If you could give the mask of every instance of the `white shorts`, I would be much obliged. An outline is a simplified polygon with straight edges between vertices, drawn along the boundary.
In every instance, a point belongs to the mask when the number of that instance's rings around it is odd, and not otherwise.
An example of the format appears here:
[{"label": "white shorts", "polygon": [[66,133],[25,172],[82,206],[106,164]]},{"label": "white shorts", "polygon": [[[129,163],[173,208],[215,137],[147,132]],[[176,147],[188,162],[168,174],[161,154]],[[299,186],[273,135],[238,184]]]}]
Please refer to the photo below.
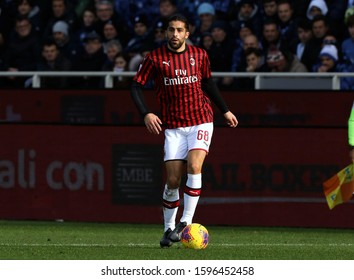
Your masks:
[{"label": "white shorts", "polygon": [[175,160],[187,160],[188,152],[197,149],[206,151],[208,154],[213,132],[213,122],[209,123],[206,123],[195,126],[185,127],[173,129],[166,129],[165,132],[164,157],[164,161]]}]

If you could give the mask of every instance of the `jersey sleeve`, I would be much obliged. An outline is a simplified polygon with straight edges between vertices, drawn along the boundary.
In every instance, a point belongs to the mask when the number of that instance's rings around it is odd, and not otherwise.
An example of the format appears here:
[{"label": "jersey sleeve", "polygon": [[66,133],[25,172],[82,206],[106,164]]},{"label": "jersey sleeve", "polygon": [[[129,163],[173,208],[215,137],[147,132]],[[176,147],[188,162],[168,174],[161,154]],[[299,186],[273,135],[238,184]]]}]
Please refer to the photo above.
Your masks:
[{"label": "jersey sleeve", "polygon": [[350,115],[348,122],[348,137],[349,145],[352,147],[354,147],[354,101],[353,104]]},{"label": "jersey sleeve", "polygon": [[146,55],[139,66],[138,70],[136,74],[133,79],[135,81],[140,84],[144,86],[151,78],[153,74],[153,63],[152,58],[150,53]]}]

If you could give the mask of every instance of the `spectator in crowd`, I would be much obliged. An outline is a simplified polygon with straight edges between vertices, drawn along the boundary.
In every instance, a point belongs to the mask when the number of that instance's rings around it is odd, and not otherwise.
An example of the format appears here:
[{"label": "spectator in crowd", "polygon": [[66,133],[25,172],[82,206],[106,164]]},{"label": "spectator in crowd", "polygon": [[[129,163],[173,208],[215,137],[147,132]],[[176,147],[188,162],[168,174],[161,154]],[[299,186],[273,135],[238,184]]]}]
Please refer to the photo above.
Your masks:
[{"label": "spectator in crowd", "polygon": [[[134,71],[134,72],[138,70],[141,63],[143,59],[147,54],[153,50],[150,44],[143,44],[139,54],[135,55],[134,57],[129,60],[128,69],[130,71]],[[154,89],[154,80],[152,79],[145,84],[144,88],[147,89]]]},{"label": "spectator in crowd", "polygon": [[119,36],[122,35],[117,32],[119,32],[118,30],[113,23],[114,22],[109,21],[103,25],[103,36],[102,40],[104,44],[105,43],[111,40],[116,40],[118,41],[123,45],[121,46],[125,46],[126,43],[123,36]]},{"label": "spectator in crowd", "polygon": [[160,0],[159,3],[159,14],[155,20],[152,25],[154,25],[159,21],[163,22],[163,28],[166,29],[168,24],[167,25],[168,19],[169,17],[174,14],[178,11],[177,3],[176,0]]},{"label": "spectator in crowd", "polygon": [[354,14],[354,4],[353,0],[348,0],[348,2],[344,17],[344,21],[346,22],[347,18],[352,15]]},{"label": "spectator in crowd", "polygon": [[[71,62],[65,57],[61,54],[54,40],[48,40],[43,44],[42,51],[42,58],[37,66],[37,71],[71,71]],[[51,89],[60,88],[68,88],[69,84],[69,78],[65,76],[58,77],[41,77],[41,88],[53,88]]]},{"label": "spectator in crowd", "polygon": [[9,35],[13,30],[14,26],[14,20],[17,16],[17,11],[14,6],[14,2],[10,1],[0,1],[0,31],[2,39],[6,42]]},{"label": "spectator in crowd", "polygon": [[158,48],[159,47],[166,43],[166,36],[165,32],[166,32],[163,27],[163,22],[161,21],[157,21],[159,22],[156,22],[153,28],[153,42],[152,49]]},{"label": "spectator in crowd", "polygon": [[52,0],[36,0],[36,4],[39,8],[40,10],[41,18],[43,26],[43,32],[49,19],[52,15]]},{"label": "spectator in crowd", "polygon": [[264,22],[263,29],[263,35],[262,44],[264,52],[264,53],[268,53],[268,49],[282,49],[286,50],[289,48],[288,43],[288,42],[281,38],[280,32],[279,29],[277,22],[276,22],[272,20],[266,20],[268,21]]},{"label": "spectator in crowd", "polygon": [[308,69],[312,69],[314,64],[317,63],[318,56],[321,50],[323,42],[324,37],[328,34],[329,30],[329,28],[327,20],[325,16],[323,15],[317,15],[312,21],[312,32],[313,36],[312,37],[307,43],[307,47],[303,50],[302,60],[307,67]]},{"label": "spectator in crowd", "polygon": [[[211,29],[211,33],[213,38],[213,43],[209,52],[211,68],[213,72],[231,72],[231,67],[232,57],[234,49],[234,42],[230,35],[230,27],[226,21],[215,21]],[[215,78],[216,81],[219,87],[224,89],[232,86],[233,81],[233,77],[225,77],[221,78]]]},{"label": "spectator in crowd", "polygon": [[75,36],[78,42],[82,42],[85,36],[95,30],[95,24],[97,20],[97,18],[94,10],[90,8],[86,8],[82,13],[82,15],[78,23],[78,29]]},{"label": "spectator in crowd", "polygon": [[140,52],[135,55],[131,58],[130,58],[128,67],[129,71],[137,71],[143,59],[146,55],[148,53],[151,51],[152,51],[151,44],[143,44],[140,49]]},{"label": "spectator in crowd", "polygon": [[307,69],[304,64],[301,63],[295,55],[288,51],[275,48],[272,48],[268,50],[267,57],[267,66],[270,70],[272,72],[308,72]]},{"label": "spectator in crowd", "polygon": [[[31,33],[37,30],[37,60],[41,58],[39,44],[45,42],[52,36],[57,44],[61,54],[69,59],[73,65],[77,65],[77,57],[81,56],[84,49],[83,38],[94,30],[101,36],[101,40],[106,51],[105,44],[113,39],[119,40],[124,50],[129,40],[133,47],[137,47],[133,54],[137,56],[129,60],[129,64],[135,69],[137,64],[142,58],[144,52],[155,48],[165,43],[165,29],[161,24],[172,14],[178,10],[186,15],[196,26],[196,31],[191,30],[187,43],[197,45],[206,49],[211,56],[215,55],[216,45],[222,45],[215,41],[212,35],[211,26],[218,20],[223,19],[225,23],[232,26],[229,37],[233,42],[233,58],[229,61],[213,61],[214,67],[226,72],[231,62],[231,71],[239,71],[246,68],[245,49],[243,36],[251,33],[256,35],[261,42],[263,53],[267,53],[269,49],[277,48],[283,51],[291,51],[306,67],[311,72],[317,61],[325,40],[330,41],[328,36],[334,36],[336,43],[338,63],[353,64],[354,60],[354,39],[352,35],[354,10],[354,0],[223,0],[197,1],[163,0],[142,0],[134,1],[112,0],[52,0],[48,1],[40,0],[7,0],[0,3],[0,70],[17,69],[8,65],[10,58],[6,57],[10,46],[17,35],[14,34],[16,14],[28,17],[31,23]],[[145,15],[147,33],[144,40],[140,41],[134,31],[127,28],[129,24],[132,28],[135,24],[131,17]],[[23,82],[22,78],[11,79],[3,78],[8,85],[22,86]],[[108,55],[106,55],[109,70],[111,68],[113,53],[108,60]],[[228,57],[229,47],[226,47],[224,56]],[[308,21],[312,24],[311,32],[308,27]],[[28,55],[20,53],[19,58]],[[206,44],[201,43],[203,38]],[[207,46],[212,42],[212,47]],[[36,61],[36,65],[41,61]]]},{"label": "spectator in crowd", "polygon": [[[5,51],[7,47],[9,35],[13,29],[13,19],[15,18],[16,14],[16,10],[12,8],[12,3],[14,2],[0,1],[0,71],[5,71],[4,58]],[[0,86],[4,85],[5,81],[9,79],[7,78],[1,78],[0,76]]]},{"label": "spectator in crowd", "polygon": [[323,0],[311,0],[307,9],[306,15],[309,20],[313,20],[315,16],[320,15],[322,15],[326,16],[328,12],[328,8],[326,2]]},{"label": "spectator in crowd", "polygon": [[293,45],[296,39],[297,23],[294,16],[294,11],[290,0],[279,0],[277,6],[278,11],[279,25],[281,38],[287,42],[289,46]]},{"label": "spectator in crowd", "polygon": [[[259,67],[254,71],[261,71],[268,72],[269,70],[266,66],[263,52],[262,47],[257,37],[253,34],[252,34],[245,37],[243,41],[243,47],[240,59],[236,63],[233,57],[232,72],[252,72],[250,67],[247,71],[250,63],[255,64],[255,57],[259,57],[261,61],[264,66]],[[252,89],[254,86],[254,78],[245,78],[235,78],[235,89]],[[253,51],[249,53],[248,52],[249,49],[258,49],[255,53]],[[247,57],[250,56],[249,59],[253,61],[253,63],[251,62],[247,63]]]},{"label": "spectator in crowd", "polygon": [[354,14],[347,19],[346,24],[348,29],[349,37],[345,39],[341,45],[342,55],[343,53],[343,59],[346,64],[349,64],[354,65]]},{"label": "spectator in crowd", "polygon": [[189,0],[185,1],[177,0],[176,2],[177,8],[180,14],[187,15],[195,13],[195,12],[198,8],[199,4],[205,1],[195,1]]},{"label": "spectator in crowd", "polygon": [[328,10],[329,24],[331,33],[335,35],[338,39],[342,41],[344,37],[345,35],[346,37],[346,28],[345,23],[343,20],[345,13],[347,4],[347,0],[326,0],[327,6],[328,6]]},{"label": "spectator in crowd", "polygon": [[237,57],[234,51],[232,65],[232,72],[245,72],[247,67],[246,58],[246,50],[250,48],[252,48],[259,49],[263,56],[263,52],[262,47],[258,39],[254,34],[251,34],[245,37],[244,37],[242,46],[243,46],[241,54]]},{"label": "spectator in crowd", "polygon": [[247,36],[243,39],[243,46],[245,50],[249,48],[255,48],[263,50],[261,49],[263,49],[261,44],[257,37],[253,34],[251,34]]},{"label": "spectator in crowd", "polygon": [[195,12],[198,8],[201,2],[205,2],[203,1],[196,1],[188,0],[186,1],[178,0],[176,2],[178,12],[184,15],[192,15],[194,21],[198,20],[197,15]]},{"label": "spectator in crowd", "polygon": [[[119,53],[115,56],[114,61],[113,70],[115,73],[119,73],[128,71],[129,57],[129,56],[123,53]],[[132,77],[119,76],[118,77],[114,77],[114,88],[121,89],[126,89],[130,88],[132,80]]]},{"label": "spectator in crowd", "polygon": [[126,46],[124,50],[125,53],[129,54],[130,58],[134,57],[135,55],[139,55],[140,52],[143,45],[149,44],[152,45],[153,40],[149,31],[148,26],[147,17],[144,15],[139,15],[141,16],[137,16],[133,19],[134,25],[134,35],[129,41]]},{"label": "spectator in crowd", "polygon": [[242,45],[242,43],[245,37],[250,36],[248,35],[254,34],[253,26],[248,22],[244,22],[239,25],[239,29],[236,31],[238,31],[236,35],[237,35],[238,39]]},{"label": "spectator in crowd", "polygon": [[49,19],[45,26],[47,26],[46,27],[44,31],[43,38],[47,38],[51,35],[52,29],[54,25],[57,21],[64,21],[68,24],[69,30],[68,28],[68,32],[72,33],[76,30],[77,26],[78,20],[77,16],[72,6],[65,0],[52,0],[52,15]]},{"label": "spectator in crowd", "polygon": [[311,68],[312,70],[312,67],[317,61],[318,56],[321,51],[322,46],[323,42],[323,38],[329,33],[329,25],[327,19],[324,15],[317,15],[312,21],[311,27],[313,36],[312,37],[309,41],[308,44],[308,48],[305,49],[303,55],[303,60],[306,61],[306,65],[312,65]]},{"label": "spectator in crowd", "polygon": [[36,5],[36,1],[34,0],[19,0],[17,3],[17,11],[19,16],[21,16],[28,17],[31,22],[32,26],[33,29],[40,34],[42,31],[42,21],[39,7]]},{"label": "spectator in crowd", "polygon": [[340,45],[335,35],[328,33],[323,39],[321,48],[322,48],[326,45],[332,45],[336,46],[336,47],[338,51],[338,56],[340,61],[342,61],[342,55],[340,49]]},{"label": "spectator in crowd", "polygon": [[[345,11],[344,20],[344,25],[347,26],[348,19],[353,15],[354,15],[354,6],[353,6],[349,8]],[[345,28],[345,32],[343,38],[343,40],[349,36],[347,28]]]},{"label": "spectator in crowd", "polygon": [[95,9],[97,20],[95,25],[95,29],[102,39],[104,36],[104,30],[103,32],[104,27],[107,22],[110,22],[115,26],[120,37],[120,40],[123,45],[125,45],[127,41],[128,41],[130,37],[129,30],[126,23],[120,18],[118,16],[114,11],[113,3],[111,1],[105,0],[99,0],[96,2]]},{"label": "spectator in crowd", "polygon": [[263,0],[263,10],[260,12],[262,12],[263,22],[269,20],[277,21],[278,20],[277,5],[277,0]]},{"label": "spectator in crowd", "polygon": [[211,0],[211,2],[215,9],[215,15],[218,20],[225,20],[227,21],[231,19],[232,17],[232,12],[236,7],[236,2],[238,2],[239,1],[229,0]]},{"label": "spectator in crowd", "polygon": [[312,21],[312,30],[314,37],[314,39],[318,41],[317,44],[320,45],[322,44],[322,41],[326,34],[329,33],[329,25],[327,20],[325,16],[321,15],[317,15]]},{"label": "spectator in crowd", "polygon": [[137,16],[141,15],[142,11],[150,17],[151,21],[149,21],[149,24],[152,24],[152,19],[159,17],[159,4],[160,0],[137,0],[133,1],[121,0],[114,0],[114,8],[119,17],[123,18],[128,27],[130,36],[134,34],[134,30],[133,23],[131,20]]},{"label": "spectator in crowd", "polygon": [[114,58],[120,53],[122,53],[123,49],[122,45],[121,44],[118,40],[109,40],[104,46],[104,51],[106,55],[106,59],[103,66],[102,71],[111,71],[114,65]]},{"label": "spectator in crowd", "polygon": [[341,51],[341,46],[337,39],[335,35],[329,33],[324,37],[323,42],[321,48],[322,50],[325,45],[334,45],[336,47],[338,56],[338,62],[342,63],[343,61],[343,55]]},{"label": "spectator in crowd", "polygon": [[[244,53],[245,57],[246,64],[245,67],[244,72],[252,73],[257,72],[269,72],[269,70],[265,61],[263,53],[260,48],[256,48],[250,47],[252,48],[247,48]],[[237,78],[235,83],[237,88],[239,89],[246,90],[253,90],[255,85],[255,79],[254,77],[251,77],[247,78]]]},{"label": "spectator in crowd", "polygon": [[[103,46],[100,35],[94,31],[87,35],[84,39],[84,51],[74,66],[74,71],[84,71],[97,72],[101,71],[104,63],[106,59],[106,57],[103,50]],[[75,86],[81,88],[99,88],[101,84],[100,81],[101,81],[100,77],[84,77],[80,79],[76,79]]]},{"label": "spectator in crowd", "polygon": [[311,0],[307,9],[307,13],[306,14],[309,19],[312,20],[318,15],[322,15],[326,16],[329,24],[330,31],[337,37],[343,37],[343,31],[342,31],[344,27],[343,18],[345,12],[346,4],[346,0],[325,0],[327,1],[321,0]]},{"label": "spectator in crowd", "polygon": [[266,65],[265,62],[264,56],[260,48],[248,48],[245,50],[246,64],[247,64],[246,68],[246,72],[268,72],[269,70]]},{"label": "spectator in crowd", "polygon": [[[27,17],[17,17],[15,21],[15,26],[13,35],[8,39],[8,42],[3,59],[4,59],[4,67],[5,71],[13,72],[22,71],[35,71],[36,69],[37,62],[39,58],[40,48],[38,42],[38,37],[37,33],[32,29],[32,25],[30,21]],[[26,81],[29,81],[28,78],[22,77],[9,77],[6,83],[11,87],[21,87],[19,88],[27,87]]]},{"label": "spectator in crowd", "polygon": [[257,37],[261,36],[262,32],[262,21],[259,7],[258,6],[255,2],[255,0],[241,0],[239,3],[239,10],[236,16],[231,22],[231,24],[235,32],[239,31],[240,29],[240,25],[247,23],[251,26],[252,26],[253,32]]},{"label": "spectator in crowd", "polygon": [[[348,66],[339,62],[338,51],[335,45],[324,45],[320,52],[319,57],[320,62],[313,66],[313,72],[325,73],[332,72],[353,72],[352,66]],[[354,78],[350,77],[341,77],[340,80],[340,89],[345,90],[354,90]]]},{"label": "spectator in crowd", "polygon": [[239,28],[238,37],[235,42],[235,47],[233,53],[231,71],[236,72],[239,66],[241,60],[244,60],[245,63],[244,50],[244,39],[250,35],[254,35],[253,33],[252,26],[246,22],[242,24],[241,24]]},{"label": "spectator in crowd", "polygon": [[354,7],[354,0],[347,0],[347,4],[346,9],[348,9],[352,7]]},{"label": "spectator in crowd", "polygon": [[186,18],[188,19],[189,23],[189,31],[190,33],[187,39],[186,38],[186,43],[189,45],[195,45],[197,44],[193,41],[195,40],[191,38],[195,38],[196,32],[196,22],[191,15],[187,15]]},{"label": "spectator in crowd", "polygon": [[75,37],[69,34],[69,25],[64,21],[58,21],[53,25],[52,30],[52,36],[60,51],[60,53],[70,60],[74,65],[81,54],[82,52],[81,44],[75,39]]},{"label": "spectator in crowd", "polygon": [[91,3],[92,5],[92,0],[78,0],[74,1],[74,9],[76,14],[78,18],[82,18],[85,11],[85,10],[90,9]]},{"label": "spectator in crowd", "polygon": [[201,44],[201,39],[203,34],[211,31],[211,27],[213,23],[215,20],[215,10],[213,6],[209,3],[201,3],[197,10],[197,16],[198,16],[196,25],[196,29],[194,33],[190,36],[194,44],[200,46]]},{"label": "spectator in crowd", "polygon": [[311,23],[306,17],[298,22],[297,31],[297,41],[295,45],[290,47],[292,51],[296,56],[306,67],[308,71],[312,71],[313,62],[311,61],[306,61],[305,56],[304,58],[303,54],[308,47],[308,42],[312,39],[313,35],[312,30]]},{"label": "spectator in crowd", "polygon": [[209,32],[205,32],[204,34],[203,32],[201,39],[201,43],[200,47],[206,50],[208,54],[211,49],[213,42],[213,38],[211,33]]}]

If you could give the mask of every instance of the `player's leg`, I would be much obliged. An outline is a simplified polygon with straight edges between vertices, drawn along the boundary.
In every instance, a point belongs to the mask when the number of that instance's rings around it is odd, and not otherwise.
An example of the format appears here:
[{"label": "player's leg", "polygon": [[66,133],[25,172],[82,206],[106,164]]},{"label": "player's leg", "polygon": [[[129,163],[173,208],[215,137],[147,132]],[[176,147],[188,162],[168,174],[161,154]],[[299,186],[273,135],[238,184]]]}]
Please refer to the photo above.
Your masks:
[{"label": "player's leg", "polygon": [[186,186],[184,189],[184,209],[182,217],[180,222],[186,222],[186,224],[191,224],[199,199],[201,191],[202,185],[202,169],[203,163],[207,154],[204,150],[193,150],[188,153],[187,172],[187,179]]},{"label": "player's leg", "polygon": [[184,189],[184,203],[183,214],[179,222],[169,236],[169,239],[175,242],[180,241],[182,231],[187,225],[192,223],[192,219],[194,215],[199,199],[202,185],[202,174],[201,172],[203,163],[207,153],[203,150],[193,150],[188,153],[187,170],[187,180],[186,185]]},{"label": "player's leg", "polygon": [[184,189],[184,207],[183,214],[180,221],[176,226],[175,230],[171,233],[170,238],[172,241],[176,242],[180,240],[180,235],[183,229],[186,225],[191,224],[200,196],[202,184],[202,167],[206,156],[209,150],[213,131],[213,123],[208,123],[196,126],[192,129],[188,136],[188,140],[189,150],[187,160],[187,179],[186,186]]},{"label": "player's leg", "polygon": [[186,164],[182,161],[167,161],[165,163],[167,180],[163,194],[163,203],[164,225],[164,229],[165,231],[169,229],[169,227],[172,231],[175,227],[177,211],[178,211],[180,197],[179,196],[179,189],[181,181],[183,170]]},{"label": "player's leg", "polygon": [[160,247],[169,247],[172,245],[172,241],[169,237],[172,231],[175,227],[176,220],[176,216],[178,211],[179,203],[179,188],[181,180],[183,170],[185,165],[183,161],[165,161],[167,179],[165,187],[163,194],[163,206],[164,228],[164,234],[160,242]]},{"label": "player's leg", "polygon": [[160,242],[161,247],[168,247],[172,245],[172,241],[169,239],[169,235],[175,227],[180,198],[179,195],[179,188],[181,183],[181,179],[185,168],[185,164],[187,156],[187,141],[178,129],[169,129],[165,131],[165,154],[164,158],[166,170],[167,179],[163,194],[163,205],[164,227],[164,235]]}]

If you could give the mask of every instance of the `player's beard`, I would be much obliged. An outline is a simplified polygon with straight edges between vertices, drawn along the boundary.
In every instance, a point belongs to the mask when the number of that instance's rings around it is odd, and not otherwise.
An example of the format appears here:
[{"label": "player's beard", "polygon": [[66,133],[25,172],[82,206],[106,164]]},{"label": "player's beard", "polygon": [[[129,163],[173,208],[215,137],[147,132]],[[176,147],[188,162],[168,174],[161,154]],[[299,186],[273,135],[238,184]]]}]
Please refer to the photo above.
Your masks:
[{"label": "player's beard", "polygon": [[183,41],[180,40],[176,41],[172,41],[173,38],[169,40],[168,43],[169,47],[174,50],[178,50],[183,44]]}]

